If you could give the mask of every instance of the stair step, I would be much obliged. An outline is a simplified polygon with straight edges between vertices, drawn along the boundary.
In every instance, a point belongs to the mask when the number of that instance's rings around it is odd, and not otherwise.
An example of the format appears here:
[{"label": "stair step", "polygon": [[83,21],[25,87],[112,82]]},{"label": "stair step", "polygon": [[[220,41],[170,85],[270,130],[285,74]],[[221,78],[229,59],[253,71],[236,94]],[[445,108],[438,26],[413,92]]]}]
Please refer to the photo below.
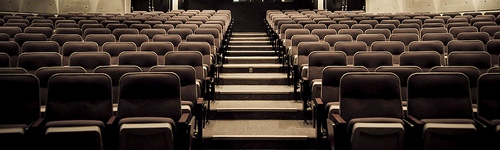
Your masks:
[{"label": "stair step", "polygon": [[230,43],[237,43],[241,41],[250,42],[250,41],[253,42],[269,42],[269,38],[267,37],[231,37],[231,39]]},{"label": "stair step", "polygon": [[261,50],[270,51],[274,51],[273,47],[271,46],[273,45],[257,45],[253,44],[255,45],[229,45],[228,48],[230,50],[251,50],[256,51],[258,50],[263,51]]},{"label": "stair step", "polygon": [[[305,124],[300,120],[211,120],[209,124],[206,125],[204,135],[207,140],[206,144],[211,146],[207,148],[248,149],[250,148],[255,149],[306,149],[314,147],[315,131],[311,124]],[[235,144],[228,144],[233,143]]]},{"label": "stair step", "polygon": [[235,85],[281,85],[288,84],[287,79],[287,75],[284,73],[221,73],[219,77],[220,79],[219,84],[223,84],[228,85],[228,84]]},{"label": "stair step", "polygon": [[267,37],[267,34],[264,32],[233,32],[232,35],[234,37]]},{"label": "stair step", "polygon": [[232,50],[227,51],[227,52],[229,56],[274,56],[276,55],[275,51],[271,50],[265,51],[261,50],[257,51],[253,50],[236,50],[238,51]]},{"label": "stair step", "polygon": [[293,86],[283,85],[220,85],[215,87],[215,99],[218,100],[259,100],[257,99],[266,100],[289,100],[294,99],[293,94],[294,94],[293,90]]},{"label": "stair step", "polygon": [[272,94],[288,94],[293,93],[293,88],[292,86],[284,85],[220,85],[215,88],[215,92],[221,94]]},{"label": "stair step", "polygon": [[228,64],[243,64],[247,63],[258,64],[262,64],[262,63],[266,64],[273,63],[277,63],[278,59],[278,57],[276,56],[228,56],[224,57],[226,58]]},{"label": "stair step", "polygon": [[280,64],[224,64],[223,67],[222,72],[225,73],[269,73],[277,73],[282,72],[281,69],[282,65]]},{"label": "stair step", "polygon": [[267,40],[268,41],[264,41],[248,40],[238,40],[236,41],[230,41],[229,44],[234,45],[258,45],[256,44],[264,45],[268,45],[271,43]]},{"label": "stair step", "polygon": [[292,100],[286,101],[261,100],[244,101],[232,100],[225,100],[223,101],[217,101],[213,104],[211,106],[211,111],[222,112],[296,112],[302,109],[302,103],[299,103]]}]

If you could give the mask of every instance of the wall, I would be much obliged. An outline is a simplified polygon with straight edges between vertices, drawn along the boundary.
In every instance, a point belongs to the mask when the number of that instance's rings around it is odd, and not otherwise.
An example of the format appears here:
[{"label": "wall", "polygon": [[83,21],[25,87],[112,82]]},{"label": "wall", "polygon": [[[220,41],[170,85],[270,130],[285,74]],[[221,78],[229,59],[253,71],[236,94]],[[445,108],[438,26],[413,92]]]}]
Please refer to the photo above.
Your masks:
[{"label": "wall", "polygon": [[433,13],[452,12],[467,12],[495,10],[500,10],[500,0],[385,0],[382,3],[381,0],[366,0],[366,11],[375,13],[380,12],[429,12]]},{"label": "wall", "polygon": [[130,12],[130,0],[0,0],[0,11],[9,12],[21,12],[44,13],[57,13],[80,12],[85,12],[83,13],[92,12],[119,12],[121,13]]}]

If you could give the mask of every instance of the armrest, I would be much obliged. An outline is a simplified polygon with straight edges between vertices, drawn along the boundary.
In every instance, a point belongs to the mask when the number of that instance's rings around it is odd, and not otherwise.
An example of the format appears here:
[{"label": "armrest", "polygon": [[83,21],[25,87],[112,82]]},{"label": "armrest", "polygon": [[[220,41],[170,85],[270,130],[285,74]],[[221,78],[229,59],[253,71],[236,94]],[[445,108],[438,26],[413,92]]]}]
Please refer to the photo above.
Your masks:
[{"label": "armrest", "polygon": [[415,116],[409,115],[408,114],[406,118],[410,120],[407,120],[411,122],[410,123],[418,125],[423,125],[423,122],[422,122],[414,117]]},{"label": "armrest", "polygon": [[106,122],[106,126],[113,125],[116,119],[116,116],[111,116],[109,120]]},{"label": "armrest", "polygon": [[189,113],[183,113],[181,117],[178,122],[180,124],[187,124],[188,123],[188,119],[190,115]]},{"label": "armrest", "polygon": [[323,103],[321,99],[322,98],[315,98],[314,104],[315,103],[317,105],[323,105]]},{"label": "armrest", "polygon": [[196,105],[203,105],[204,98],[203,97],[199,97],[197,100]]},{"label": "armrest", "polygon": [[332,114],[333,118],[334,118],[333,122],[336,124],[346,124],[345,120],[338,114]]},{"label": "armrest", "polygon": [[33,128],[37,128],[41,126],[40,125],[46,120],[43,118],[39,118],[38,120],[33,123],[32,123],[31,127]]},{"label": "armrest", "polygon": [[477,120],[487,125],[488,126],[494,126],[494,123],[493,123],[487,119],[481,116],[477,116]]}]

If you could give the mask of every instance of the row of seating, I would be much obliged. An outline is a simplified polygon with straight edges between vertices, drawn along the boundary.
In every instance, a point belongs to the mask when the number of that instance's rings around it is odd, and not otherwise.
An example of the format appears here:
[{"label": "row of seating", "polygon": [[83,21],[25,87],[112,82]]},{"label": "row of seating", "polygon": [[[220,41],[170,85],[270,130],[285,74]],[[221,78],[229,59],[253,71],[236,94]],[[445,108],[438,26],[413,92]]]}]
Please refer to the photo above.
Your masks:
[{"label": "row of seating", "polygon": [[[2,94],[9,103],[2,108],[2,112],[19,112],[25,116],[20,118],[9,115],[2,116],[2,127],[6,132],[0,135],[1,140],[10,141],[7,147],[22,145],[22,148],[32,148],[32,146],[42,146],[49,149],[141,149],[146,148],[175,149],[190,149],[194,142],[201,146],[202,131],[206,118],[204,114],[210,105],[204,99],[210,100],[213,94],[216,56],[221,48],[223,38],[227,38],[232,27],[232,20],[224,17],[224,28],[202,23],[197,30],[187,29],[192,32],[183,37],[174,31],[183,27],[169,29],[171,33],[162,28],[162,33],[149,35],[136,32],[115,37],[110,31],[105,34],[82,34],[90,29],[111,30],[107,28],[100,27],[81,29],[84,25],[74,28],[84,32],[73,34],[57,33],[59,29],[74,29],[72,28],[49,28],[52,35],[48,38],[44,34],[27,32],[32,27],[27,27],[19,33],[2,42],[0,77],[2,88]],[[126,18],[120,24],[129,19],[150,18],[194,18],[198,15],[213,18],[220,12],[230,16],[230,11],[208,11],[189,10],[163,13],[136,13],[123,15],[117,14],[111,18]],[[74,14],[74,18],[61,14],[56,17],[62,17],[68,21],[94,21],[90,15],[99,14]],[[3,20],[15,21],[15,15],[5,15]],[[127,27],[114,29],[114,31],[133,29],[138,32],[139,29]],[[46,37],[39,40],[31,36],[40,34]],[[26,93],[18,94],[20,89],[30,89]],[[101,25],[108,19],[101,19],[97,25]],[[23,40],[17,40],[19,35],[25,35]],[[12,101],[19,98],[26,101]],[[148,25],[142,22],[136,25]],[[79,95],[75,98],[67,99]]]},{"label": "row of seating", "polygon": [[[67,68],[51,76],[47,83],[47,103],[42,116],[39,93],[39,87],[43,84],[37,76],[25,73],[9,74],[1,74],[0,80],[2,88],[1,94],[6,103],[2,107],[2,130],[1,139],[5,142],[3,146],[26,149],[31,148],[66,149],[129,149],[151,147],[156,147],[166,149],[190,149],[194,131],[195,117],[202,117],[195,113],[193,104],[187,106],[184,95],[188,94],[197,93],[192,91],[185,92],[185,86],[181,82],[190,81],[185,79],[190,75],[179,78],[184,69],[178,66],[164,66],[155,72],[129,73],[124,74],[119,81],[119,102],[117,106],[117,110],[113,113],[113,82],[109,74],[101,73],[69,73],[79,71],[71,71]],[[49,68],[43,72],[50,73]],[[191,73],[195,72],[191,66]]]},{"label": "row of seating", "polygon": [[[495,89],[492,83],[480,88],[480,83],[489,82],[498,84],[498,82],[490,79],[500,77],[496,72],[498,58],[496,40],[493,35],[500,29],[495,22],[490,25],[479,28],[471,25],[468,16],[447,18],[454,20],[466,20],[463,26],[450,27],[453,32],[449,30],[450,23],[444,23],[441,15],[434,16],[435,20],[425,14],[411,16],[397,15],[383,19],[359,13],[343,14],[320,11],[268,11],[266,23],[268,27],[268,34],[285,67],[296,89],[296,99],[302,99],[304,110],[313,109],[313,121],[319,140],[326,137],[333,149],[427,149],[487,148],[489,146],[497,147],[494,141],[499,139],[496,124],[491,121],[497,118],[493,113],[497,111],[491,99],[481,99],[486,95],[495,93],[481,93],[479,89]],[[395,23],[406,24],[411,21],[417,21],[415,28],[385,24],[386,20]],[[423,23],[439,20],[442,26],[437,27],[423,28]],[[329,26],[320,23],[325,16],[333,22]],[[474,18],[491,17],[478,13]],[[378,24],[370,25],[364,20],[376,21]],[[312,20],[316,23],[305,23],[297,20]],[[491,105],[481,106],[485,100]],[[461,30],[461,28],[472,28],[476,30]],[[453,94],[459,90],[461,94]],[[483,115],[489,116],[487,120]],[[489,21],[495,20],[495,16]]]}]

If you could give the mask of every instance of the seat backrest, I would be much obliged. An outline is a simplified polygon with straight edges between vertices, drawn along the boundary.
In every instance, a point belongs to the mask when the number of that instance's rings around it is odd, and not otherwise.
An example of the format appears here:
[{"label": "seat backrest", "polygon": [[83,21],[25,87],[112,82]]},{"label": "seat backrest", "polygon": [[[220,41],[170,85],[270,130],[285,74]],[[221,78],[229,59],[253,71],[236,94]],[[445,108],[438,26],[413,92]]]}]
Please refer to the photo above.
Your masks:
[{"label": "seat backrest", "polygon": [[27,27],[24,29],[24,33],[39,33],[43,34],[48,38],[50,38],[53,34],[53,29],[49,27],[37,27],[29,26],[31,27]]},{"label": "seat backrest", "polygon": [[480,32],[484,32],[488,33],[490,37],[493,37],[495,33],[500,31],[500,26],[484,26],[478,30],[480,30]]},{"label": "seat backrest", "polygon": [[414,41],[409,44],[409,51],[435,51],[439,53],[440,54],[444,54],[444,46],[442,42],[440,41]]},{"label": "seat backrest", "polygon": [[387,51],[394,55],[398,55],[404,52],[405,48],[405,44],[399,41],[377,41],[372,43],[372,51]]},{"label": "seat backrest", "polygon": [[201,93],[200,89],[197,86],[196,76],[196,72],[194,68],[192,66],[184,65],[168,65],[164,66],[155,66],[150,69],[149,72],[172,72],[178,75],[180,79],[181,87],[181,96],[183,101],[189,101],[195,104]]},{"label": "seat backrest", "polygon": [[330,24],[328,27],[328,29],[334,29],[338,32],[342,29],[348,29],[350,28],[349,25],[345,24]]},{"label": "seat backrest", "polygon": [[[401,95],[400,81],[397,75],[393,73],[383,72],[369,72],[371,73],[363,72],[351,72],[343,75],[340,80],[340,102],[340,115],[345,121],[350,123],[351,120],[357,118],[377,117],[384,118],[394,118],[403,119],[403,111]],[[364,86],[368,84],[371,86]]]},{"label": "seat backrest", "polygon": [[[171,43],[173,42],[145,42],[141,45],[140,50],[141,51],[152,51],[156,53],[159,57],[163,58],[163,57],[166,53],[170,51],[174,51],[174,45]],[[161,61],[163,61],[162,59]]]},{"label": "seat backrest", "polygon": [[353,72],[368,72],[367,68],[363,66],[328,66],[323,69],[322,74],[321,94],[321,98],[323,102],[323,103],[334,102],[339,102],[340,95],[339,90],[341,77],[346,73]]},{"label": "seat backrest", "polygon": [[340,35],[341,34],[338,34],[334,35],[327,35],[324,37],[324,41],[329,43],[332,48],[334,47],[337,42],[349,42],[353,41],[353,40],[352,36],[348,34],[344,34]]},{"label": "seat backrest", "polygon": [[85,37],[84,41],[89,42],[93,42],[97,43],[97,44],[100,48],[104,43],[109,42],[116,42],[116,37],[112,34],[90,34]]},{"label": "seat backrest", "polygon": [[153,41],[156,42],[171,42],[174,46],[174,48],[177,48],[180,42],[181,44],[182,40],[182,37],[180,35],[174,34],[168,34],[166,35],[156,35],[153,37]]},{"label": "seat backrest", "polygon": [[447,65],[450,66],[473,66],[480,70],[481,74],[486,73],[488,69],[492,67],[491,62],[491,58],[490,54],[484,51],[457,51],[455,52],[449,53],[447,61]]},{"label": "seat backrest", "polygon": [[360,41],[365,42],[367,46],[371,47],[372,43],[378,41],[385,41],[386,39],[385,35],[381,34],[361,34],[355,39],[358,41]]},{"label": "seat backrest", "polygon": [[119,28],[112,30],[112,34],[117,38],[118,41],[120,37],[120,36],[124,34],[138,34],[140,33],[139,30],[131,28]]},{"label": "seat backrest", "polygon": [[89,73],[93,72],[93,70],[99,66],[105,66],[110,65],[110,58],[111,60],[109,53],[103,52],[73,52],[69,57],[69,66],[79,66],[85,68]]},{"label": "seat backrest", "polygon": [[411,42],[415,41],[418,41],[419,40],[419,36],[418,34],[410,33],[403,33],[399,34],[392,34],[389,38],[390,41],[399,41],[403,42],[407,47]]},{"label": "seat backrest", "polygon": [[121,52],[118,56],[118,65],[133,65],[141,67],[142,70],[148,70],[152,67],[158,65],[158,57],[156,53],[151,51],[123,51],[125,52]]},{"label": "seat backrest", "polygon": [[436,66],[440,66],[444,63],[441,62],[441,56],[438,52],[432,51],[407,51],[409,52],[405,52],[401,53],[400,58],[400,66],[417,66],[421,68],[424,72],[428,72],[431,68]]},{"label": "seat backrest", "polygon": [[0,125],[17,124],[24,124],[27,126],[38,120],[41,116],[40,108],[41,108],[39,92],[39,81],[37,77],[31,74],[0,74],[0,94],[2,97],[3,103],[0,110]]},{"label": "seat backrest", "polygon": [[356,66],[362,66],[366,67],[369,71],[373,72],[377,67],[382,66],[392,66],[393,64],[393,57],[391,53],[386,51],[359,51],[361,52],[356,52],[353,57],[353,65]]},{"label": "seat backrest", "polygon": [[347,57],[345,53],[340,51],[312,51],[308,56],[308,68],[307,77],[311,83],[313,80],[322,78],[322,73],[324,68],[328,66],[347,66]]},{"label": "seat backrest", "polygon": [[77,34],[81,36],[83,33],[83,31],[79,28],[56,28],[54,31],[54,35],[57,34]]},{"label": "seat backrest", "polygon": [[187,65],[191,66],[195,69],[196,73],[196,78],[201,81],[203,81],[207,75],[204,70],[203,67],[203,55],[198,51],[172,51],[166,53],[164,58],[165,64],[166,65]]},{"label": "seat backrest", "polygon": [[311,32],[311,34],[317,35],[320,39],[320,40],[324,40],[324,37],[327,35],[333,35],[337,34],[337,31],[332,29],[313,29]]},{"label": "seat backrest", "polygon": [[122,76],[119,84],[120,90],[117,115],[117,119],[119,120],[130,117],[169,117],[176,121],[180,119],[181,115],[181,85],[179,77],[174,73],[143,72],[141,73],[128,73]]},{"label": "seat backrest", "polygon": [[40,33],[20,33],[15,35],[13,40],[19,44],[21,46],[27,41],[47,41],[47,38],[44,34]]},{"label": "seat backrest", "polygon": [[452,34],[450,33],[428,33],[423,36],[422,37],[422,41],[441,41],[445,47],[446,45],[447,47],[448,42],[452,41],[454,39]]},{"label": "seat backrest", "polygon": [[391,31],[392,31],[397,28],[396,27],[394,24],[378,24],[376,25],[375,25],[374,29],[387,29]]},{"label": "seat backrest", "polygon": [[490,39],[490,37],[488,33],[486,32],[465,32],[463,33],[459,33],[457,36],[457,40],[479,40],[483,42],[483,44],[486,44]]},{"label": "seat backrest", "polygon": [[338,34],[349,34],[354,38],[352,39],[356,40],[357,36],[364,33],[363,30],[359,29],[342,29],[338,31]]},{"label": "seat backrest", "polygon": [[485,47],[483,42],[479,40],[453,40],[448,43],[448,54],[453,52],[456,51],[485,51],[484,47]]},{"label": "seat backrest", "polygon": [[25,53],[21,53],[19,56],[17,66],[26,69],[29,73],[33,74],[37,71],[36,70],[42,67],[58,66],[62,66],[62,57],[59,53],[53,52],[27,52]]},{"label": "seat backrest", "polygon": [[417,66],[381,66],[377,68],[376,67],[375,72],[391,72],[395,74],[399,77],[400,81],[402,97],[403,101],[406,101],[407,99],[407,83],[409,76],[413,74],[414,73],[421,73],[423,72],[421,68]]},{"label": "seat backrest", "polygon": [[48,97],[45,118],[47,121],[70,120],[99,120],[105,123],[110,119],[113,114],[112,97],[112,82],[110,77],[106,74],[84,73],[60,73],[52,76],[48,81]]},{"label": "seat backrest", "polygon": [[119,42],[131,42],[135,43],[136,46],[140,46],[142,43],[150,41],[149,40],[149,39],[147,35],[143,34],[122,34],[119,38]]},{"label": "seat backrest", "polygon": [[337,42],[334,46],[334,51],[341,51],[345,52],[347,56],[353,56],[356,52],[363,51],[367,51],[367,47],[366,43],[362,42],[355,41],[347,42],[341,41],[343,42]]},{"label": "seat backrest", "polygon": [[54,34],[50,37],[50,41],[54,41],[58,43],[61,48],[66,42],[71,41],[77,41],[79,42],[84,41],[84,40],[80,34]]},{"label": "seat backrest", "polygon": [[420,31],[418,29],[414,28],[397,28],[393,30],[392,33],[392,34],[407,33],[411,33],[420,34]]},{"label": "seat backrest", "polygon": [[164,29],[158,28],[155,28],[151,29],[142,29],[140,32],[140,34],[144,34],[148,36],[149,39],[151,39],[156,35],[161,35],[166,34],[166,30]]},{"label": "seat backrest", "polygon": [[[430,73],[416,73],[411,75],[408,80],[408,114],[420,120],[423,119],[472,119],[473,115],[472,104],[469,92],[469,80],[465,74],[454,72],[434,72]],[[445,109],[435,109],[444,105],[448,106]]]},{"label": "seat backrest", "polygon": [[473,104],[477,104],[477,87],[478,79],[481,74],[480,70],[477,68],[473,66],[439,66],[431,68],[430,72],[459,72],[464,74],[468,77],[469,81],[469,86],[471,99]]},{"label": "seat backrest", "polygon": [[194,33],[193,30],[192,30],[188,28],[173,28],[175,29],[171,29],[167,31],[167,34],[175,34],[180,35],[183,41],[187,39],[185,38],[189,35]]},{"label": "seat backrest", "polygon": [[26,52],[55,52],[59,53],[59,45],[57,42],[53,41],[27,41],[22,45],[21,46],[21,53]]},{"label": "seat backrest", "polygon": [[453,27],[449,28],[449,33],[450,33],[455,37],[453,38],[457,38],[459,33],[468,32],[478,32],[478,28],[477,28],[473,26],[460,26],[456,27]]},{"label": "seat backrest", "polygon": [[93,72],[94,73],[104,73],[111,77],[113,89],[113,103],[117,103],[118,102],[119,84],[120,78],[125,74],[131,72],[142,72],[141,68],[137,66],[129,65],[102,65],[104,66],[99,66],[94,69]]},{"label": "seat backrest", "polygon": [[500,85],[500,74],[498,73],[485,73],[480,76],[478,80],[478,93],[477,110],[478,116],[482,117],[488,120],[495,120],[500,118],[499,113],[500,115],[500,110],[496,107],[499,103],[498,98],[496,93],[497,93],[498,86]]},{"label": "seat backrest", "polygon": [[387,29],[367,29],[366,31],[365,29],[365,34],[383,34],[387,40],[391,34],[391,31]]}]

